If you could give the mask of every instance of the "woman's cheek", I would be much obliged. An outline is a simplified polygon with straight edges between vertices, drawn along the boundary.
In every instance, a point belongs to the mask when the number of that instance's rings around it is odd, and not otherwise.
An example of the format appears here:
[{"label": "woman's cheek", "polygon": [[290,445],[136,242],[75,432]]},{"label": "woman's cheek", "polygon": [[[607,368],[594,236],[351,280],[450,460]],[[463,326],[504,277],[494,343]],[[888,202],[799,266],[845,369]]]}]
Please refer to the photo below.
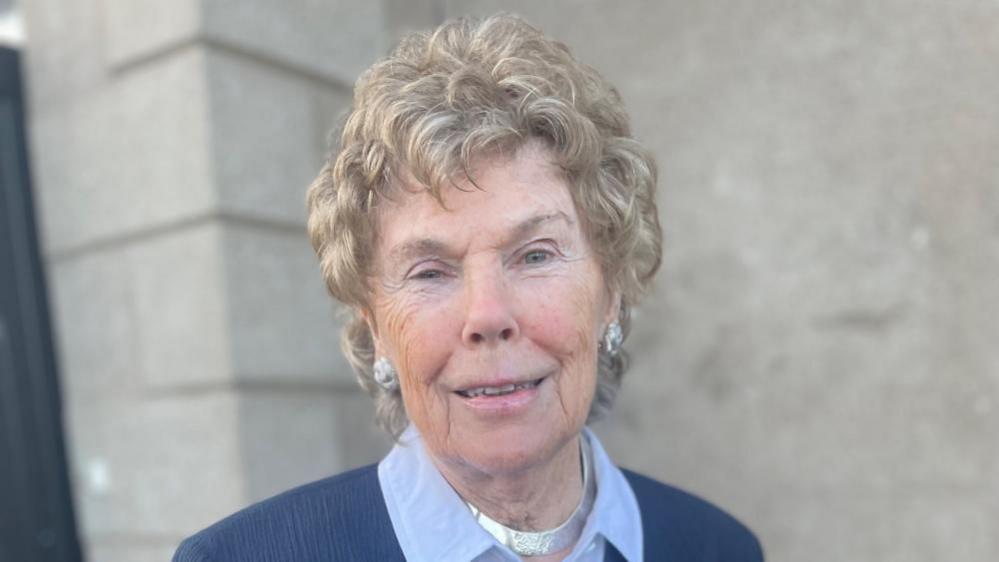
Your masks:
[{"label": "woman's cheek", "polygon": [[587,348],[597,341],[595,330],[599,329],[596,314],[596,296],[593,290],[585,283],[577,280],[559,283],[539,291],[534,291],[527,309],[535,311],[531,316],[532,333],[539,339],[570,356],[587,355]]},{"label": "woman's cheek", "polygon": [[571,312],[548,299],[542,298],[527,305],[527,309],[531,311],[528,318],[523,319],[521,328],[522,336],[564,360],[565,355],[571,352],[572,346],[568,344],[567,333],[571,327],[567,316]]},{"label": "woman's cheek", "polygon": [[405,374],[408,383],[415,388],[429,385],[434,382],[448,356],[448,335],[454,331],[445,326],[449,308],[445,306],[429,306],[420,302],[406,302],[398,304],[388,326],[395,349],[400,371]]},{"label": "woman's cheek", "polygon": [[412,343],[412,336],[418,332],[412,328],[419,323],[417,317],[418,309],[408,304],[396,295],[382,299],[379,303],[381,314],[377,315],[380,343],[383,348],[381,352],[390,356],[395,364],[397,370],[403,373],[410,373],[411,353],[415,346]]}]

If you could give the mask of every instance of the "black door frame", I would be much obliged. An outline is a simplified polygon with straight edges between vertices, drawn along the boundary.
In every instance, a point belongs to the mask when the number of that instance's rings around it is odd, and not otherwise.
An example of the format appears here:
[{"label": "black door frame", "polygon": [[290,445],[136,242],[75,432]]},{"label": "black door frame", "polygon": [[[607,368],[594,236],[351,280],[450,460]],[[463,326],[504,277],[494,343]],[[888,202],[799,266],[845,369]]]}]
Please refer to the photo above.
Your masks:
[{"label": "black door frame", "polygon": [[43,270],[39,252],[29,178],[19,52],[0,46],[0,562],[80,562],[81,555],[76,529],[65,454],[61,402]]}]

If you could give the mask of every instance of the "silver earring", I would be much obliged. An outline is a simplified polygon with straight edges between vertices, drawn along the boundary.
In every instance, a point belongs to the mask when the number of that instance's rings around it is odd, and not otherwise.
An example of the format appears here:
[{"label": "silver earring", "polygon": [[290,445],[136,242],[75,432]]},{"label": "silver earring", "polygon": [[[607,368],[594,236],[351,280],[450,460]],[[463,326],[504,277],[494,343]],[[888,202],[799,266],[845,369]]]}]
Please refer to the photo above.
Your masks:
[{"label": "silver earring", "polygon": [[613,357],[619,354],[620,352],[624,337],[622,328],[618,322],[614,321],[606,329],[603,340],[603,348],[606,353]]},{"label": "silver earring", "polygon": [[398,389],[399,385],[397,372],[389,359],[385,357],[381,357],[373,364],[373,373],[375,381],[385,390],[390,392]]}]

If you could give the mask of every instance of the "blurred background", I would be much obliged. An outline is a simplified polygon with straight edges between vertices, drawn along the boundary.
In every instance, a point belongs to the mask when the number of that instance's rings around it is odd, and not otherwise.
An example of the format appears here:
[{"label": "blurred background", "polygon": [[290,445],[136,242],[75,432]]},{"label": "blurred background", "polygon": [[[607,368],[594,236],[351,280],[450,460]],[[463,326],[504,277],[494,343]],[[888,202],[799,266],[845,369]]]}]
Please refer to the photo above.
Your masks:
[{"label": "blurred background", "polygon": [[305,231],[304,190],[323,162],[328,135],[349,105],[354,78],[408,30],[429,28],[451,16],[513,10],[566,43],[618,86],[633,117],[635,135],[656,153],[661,168],[660,205],[666,240],[664,267],[627,343],[634,361],[613,414],[595,428],[616,461],[719,502],[756,531],[772,561],[999,561],[999,14],[995,1],[836,0],[460,1],[452,0],[8,0],[0,2],[2,50],[0,243],[0,561],[167,561],[180,538],[241,507],[295,485],[380,459],[389,447],[339,351],[337,310],[325,293]]}]

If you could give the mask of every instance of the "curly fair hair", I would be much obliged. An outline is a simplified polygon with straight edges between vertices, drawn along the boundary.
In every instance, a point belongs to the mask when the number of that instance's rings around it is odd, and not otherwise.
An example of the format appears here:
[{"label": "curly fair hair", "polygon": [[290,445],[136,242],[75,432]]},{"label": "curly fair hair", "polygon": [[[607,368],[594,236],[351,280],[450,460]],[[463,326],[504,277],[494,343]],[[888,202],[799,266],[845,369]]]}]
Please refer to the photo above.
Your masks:
[{"label": "curly fair hair", "polygon": [[[592,68],[577,61],[563,43],[551,39],[516,15],[501,14],[483,19],[462,18],[446,22],[433,31],[406,35],[392,53],[369,68],[356,82],[352,107],[343,126],[339,142],[308,192],[308,230],[328,291],[351,310],[353,316],[343,330],[342,347],[363,388],[375,399],[377,422],[397,439],[408,423],[400,392],[383,390],[373,379],[374,341],[362,312],[369,309],[370,262],[376,238],[374,210],[379,199],[413,180],[439,201],[443,190],[468,177],[474,158],[517,149],[531,141],[541,141],[567,178],[573,200],[609,285],[622,295],[620,322],[627,336],[630,306],[638,302],[661,263],[662,236],[655,202],[656,170],[652,155],[631,137],[628,119],[618,92]],[[627,365],[626,354],[599,352],[598,383],[588,422],[610,409]]]}]

